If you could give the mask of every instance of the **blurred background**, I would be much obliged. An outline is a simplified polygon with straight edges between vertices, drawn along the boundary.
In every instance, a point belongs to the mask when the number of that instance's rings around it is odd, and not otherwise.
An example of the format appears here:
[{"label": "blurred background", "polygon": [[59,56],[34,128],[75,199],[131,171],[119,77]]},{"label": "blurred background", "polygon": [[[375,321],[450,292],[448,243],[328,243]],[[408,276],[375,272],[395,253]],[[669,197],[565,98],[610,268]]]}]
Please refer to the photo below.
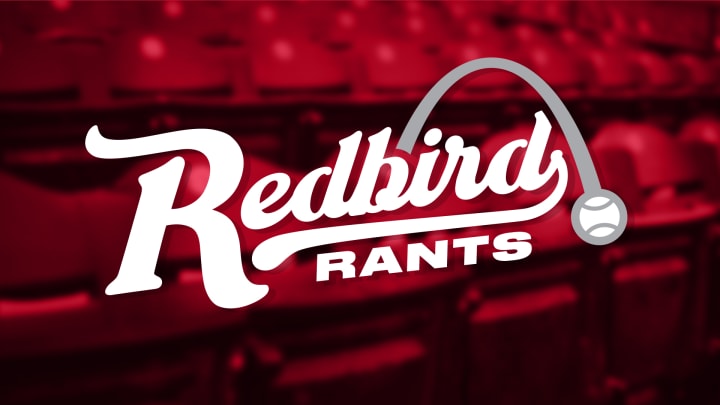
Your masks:
[{"label": "blurred background", "polygon": [[[108,2],[56,1],[0,2],[0,404],[719,404],[720,358],[720,224],[716,208],[720,194],[720,4],[712,2],[436,2],[196,1]],[[167,161],[170,156],[111,161],[92,158],[84,148],[85,133],[94,124],[109,138],[131,138],[180,129],[211,128],[230,133],[243,148],[248,172],[237,197],[223,208],[237,222],[243,187],[266,174],[281,170],[298,175],[334,161],[338,141],[360,129],[366,136],[390,125],[397,137],[425,92],[445,73],[463,62],[485,56],[507,57],[531,67],[561,95],[585,137],[604,186],[622,196],[630,213],[628,231],[607,248],[585,245],[571,230],[569,210],[581,191],[569,151],[559,131],[552,136],[553,147],[564,151],[572,173],[566,199],[550,214],[530,223],[379,239],[322,247],[319,252],[354,250],[360,263],[372,247],[391,246],[400,258],[407,244],[524,230],[534,237],[531,258],[506,264],[492,259],[492,249],[479,249],[478,264],[465,266],[459,257],[447,269],[315,283],[315,252],[301,252],[274,271],[260,274],[248,268],[252,280],[271,285],[271,296],[248,308],[227,311],[211,305],[203,289],[196,236],[186,228],[168,230],[157,271],[164,281],[159,290],[109,297],[103,290],[117,273],[140,192],[137,176]],[[442,99],[427,124],[480,147],[486,157],[511,140],[530,137],[535,111],[550,112],[534,91],[508,73],[492,72],[469,76]],[[539,201],[541,193],[519,193],[463,204],[449,200],[428,209],[402,213],[408,218],[518,207]],[[178,203],[192,201],[203,189],[208,167],[201,157],[187,153],[188,166]],[[252,249],[269,234],[241,232],[247,266]]]}]

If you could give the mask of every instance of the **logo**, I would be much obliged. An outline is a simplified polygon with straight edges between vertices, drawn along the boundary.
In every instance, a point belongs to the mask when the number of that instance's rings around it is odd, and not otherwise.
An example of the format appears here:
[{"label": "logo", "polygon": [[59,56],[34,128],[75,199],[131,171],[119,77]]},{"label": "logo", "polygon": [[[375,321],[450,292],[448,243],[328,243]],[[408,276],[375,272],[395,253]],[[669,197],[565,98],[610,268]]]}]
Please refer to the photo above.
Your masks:
[{"label": "logo", "polygon": [[[408,122],[395,147],[399,153],[389,156],[392,129],[387,128],[367,138],[367,149],[356,184],[349,198],[345,197],[352,169],[359,157],[363,134],[359,131],[339,141],[339,152],[333,166],[318,167],[293,185],[289,174],[279,172],[264,176],[245,190],[238,217],[249,230],[266,230],[287,219],[313,224],[321,220],[325,225],[273,236],[259,244],[252,253],[252,264],[259,270],[272,270],[301,250],[337,243],[408,234],[523,222],[543,216],[560,202],[568,183],[568,167],[561,150],[547,150],[551,125],[544,112],[537,112],[531,138],[511,141],[494,154],[479,182],[480,150],[474,146],[466,146],[462,137],[453,134],[443,143],[447,158],[443,164],[438,159],[442,131],[436,128],[428,129],[423,136],[423,144],[432,150],[418,154],[414,171],[403,156],[411,157],[428,116],[440,99],[457,81],[474,72],[485,69],[503,69],[522,78],[542,96],[560,126],[575,161],[584,193],[574,204],[571,217],[573,229],[581,239],[590,244],[603,245],[613,242],[621,235],[627,225],[627,213],[624,203],[616,194],[602,188],[586,145],[570,113],[555,92],[534,72],[513,61],[497,58],[483,58],[468,62],[454,69],[438,81],[420,103]],[[128,158],[184,150],[198,151],[208,160],[210,173],[204,191],[195,201],[182,207],[172,208],[186,163],[179,155],[161,166],[138,176],[142,191],[122,262],[117,277],[106,287],[106,294],[111,295],[158,289],[162,283],[155,270],[166,227],[173,225],[184,225],[194,230],[199,239],[204,287],[211,301],[222,308],[239,308],[255,303],[268,294],[269,286],[251,283],[244,272],[238,231],[230,217],[216,209],[236,193],[243,175],[244,162],[242,149],[230,135],[212,129],[191,129],[132,139],[114,140],[103,137],[95,125],[86,135],[86,149],[95,157],[106,159]],[[471,201],[486,193],[506,195],[518,190],[535,191],[549,184],[555,178],[555,186],[545,199],[529,207],[497,211],[366,222],[336,223],[348,218],[371,218],[374,214],[395,212],[409,206],[420,208],[436,203],[444,192],[451,190],[458,200]],[[495,236],[493,258],[500,261],[520,260],[532,254],[531,235],[525,232],[511,232]],[[329,280],[329,272],[340,272],[344,278],[355,277],[354,255],[351,251],[317,254],[317,282]],[[420,259],[437,268],[447,264],[448,240],[431,249],[421,243],[408,244],[407,271],[419,270]],[[400,265],[387,248],[378,247],[372,251],[360,273],[361,278],[380,271],[398,272]],[[453,239],[451,247],[464,250],[467,265],[472,262],[471,251],[489,242],[488,236]],[[511,158],[518,151],[525,152],[516,178],[509,182],[507,178]],[[379,175],[382,169],[389,173],[382,187],[378,188]],[[310,203],[317,194],[323,197],[319,207]],[[549,164],[542,170],[541,160],[549,155]],[[430,181],[433,172],[440,172],[439,181]]]}]

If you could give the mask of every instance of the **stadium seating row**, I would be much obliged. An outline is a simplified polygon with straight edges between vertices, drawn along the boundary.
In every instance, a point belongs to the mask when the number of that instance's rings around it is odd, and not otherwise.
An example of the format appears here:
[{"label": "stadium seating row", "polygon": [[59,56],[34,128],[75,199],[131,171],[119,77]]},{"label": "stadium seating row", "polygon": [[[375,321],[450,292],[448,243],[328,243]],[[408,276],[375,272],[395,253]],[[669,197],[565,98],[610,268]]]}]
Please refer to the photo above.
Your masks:
[{"label": "stadium seating row", "polygon": [[[95,4],[63,2],[55,3],[4,3],[5,16],[21,16],[6,23],[0,33],[0,99],[6,102],[68,102],[94,106],[113,105],[129,100],[164,101],[176,99],[243,100],[257,102],[271,96],[306,96],[379,100],[408,97],[417,98],[451,68],[465,61],[484,56],[502,56],[527,64],[557,89],[570,94],[613,94],[621,96],[682,89],[697,92],[716,92],[720,60],[704,50],[676,48],[658,49],[621,37],[617,31],[595,33],[564,26],[550,26],[498,20],[480,5],[457,3],[408,3],[416,6],[379,2],[361,6],[319,2],[307,4],[281,3],[244,3],[169,2],[161,3]],[[473,80],[464,87],[471,93],[465,97],[480,98],[489,90],[515,92],[521,83],[508,74],[493,73]],[[469,9],[456,12],[450,5]]]}]

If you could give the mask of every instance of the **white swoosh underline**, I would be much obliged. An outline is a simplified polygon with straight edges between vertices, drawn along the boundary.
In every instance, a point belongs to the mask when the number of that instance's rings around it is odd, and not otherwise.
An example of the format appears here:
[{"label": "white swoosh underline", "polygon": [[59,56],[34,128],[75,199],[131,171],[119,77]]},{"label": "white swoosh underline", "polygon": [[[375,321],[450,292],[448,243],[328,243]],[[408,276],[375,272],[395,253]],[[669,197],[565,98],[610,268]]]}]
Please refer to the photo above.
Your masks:
[{"label": "white swoosh underline", "polygon": [[[272,237],[259,244],[254,251],[252,257],[253,265],[260,270],[273,270],[293,254],[304,249],[336,243],[406,234],[501,224],[527,221],[545,214],[557,204],[563,196],[566,187],[556,187],[548,198],[533,206],[514,210],[485,212],[413,219],[407,219],[319,228],[293,232]],[[558,186],[567,183],[567,170],[559,170]]]}]

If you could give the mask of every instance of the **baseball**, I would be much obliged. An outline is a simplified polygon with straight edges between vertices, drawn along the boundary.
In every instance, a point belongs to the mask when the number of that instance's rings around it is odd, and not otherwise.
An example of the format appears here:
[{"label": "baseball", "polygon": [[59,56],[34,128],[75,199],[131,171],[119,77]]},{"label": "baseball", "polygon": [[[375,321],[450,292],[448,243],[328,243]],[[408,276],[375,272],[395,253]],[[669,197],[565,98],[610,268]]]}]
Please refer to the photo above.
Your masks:
[{"label": "baseball", "polygon": [[604,245],[612,242],[618,238],[623,232],[627,224],[627,213],[625,205],[617,195],[607,190],[599,190],[599,191],[583,194],[576,202],[573,207],[572,216],[572,225],[577,235],[586,242],[595,245]]}]

